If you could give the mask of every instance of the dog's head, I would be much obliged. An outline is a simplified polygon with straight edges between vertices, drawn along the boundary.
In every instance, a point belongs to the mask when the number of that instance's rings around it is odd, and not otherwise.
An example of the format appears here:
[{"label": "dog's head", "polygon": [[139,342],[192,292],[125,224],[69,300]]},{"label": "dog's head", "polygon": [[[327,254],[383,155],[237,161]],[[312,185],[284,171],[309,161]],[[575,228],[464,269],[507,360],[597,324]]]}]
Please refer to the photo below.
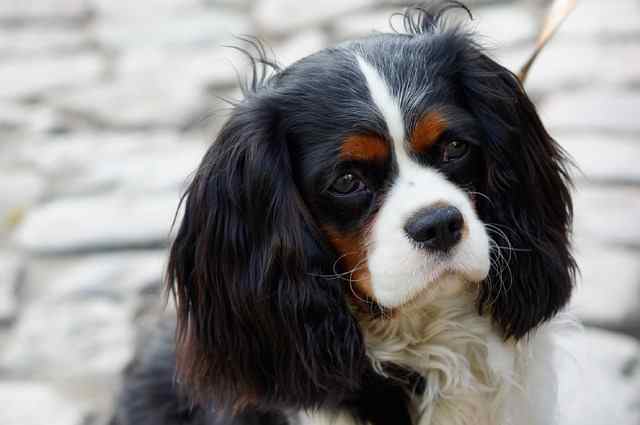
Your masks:
[{"label": "dog's head", "polygon": [[235,405],[263,403],[306,406],[343,396],[356,388],[367,364],[363,339],[352,309],[367,304],[387,310],[402,310],[407,304],[459,286],[475,288],[478,313],[491,316],[506,338],[521,338],[564,306],[571,292],[574,263],[567,246],[572,208],[561,151],[545,129],[516,76],[486,56],[460,27],[442,25],[441,13],[454,3],[445,3],[433,10],[411,9],[405,17],[407,34],[378,34],[318,52],[261,81],[257,80],[233,113],[206,154],[186,194],[184,217],[171,250],[168,279],[178,301],[178,368],[196,395]]}]

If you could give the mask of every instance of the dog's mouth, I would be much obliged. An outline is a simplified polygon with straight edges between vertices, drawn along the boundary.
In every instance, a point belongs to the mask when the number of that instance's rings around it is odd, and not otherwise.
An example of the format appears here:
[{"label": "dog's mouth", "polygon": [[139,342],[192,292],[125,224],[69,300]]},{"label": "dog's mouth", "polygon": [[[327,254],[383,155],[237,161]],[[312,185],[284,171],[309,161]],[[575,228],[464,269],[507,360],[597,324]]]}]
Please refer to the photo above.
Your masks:
[{"label": "dog's mouth", "polygon": [[478,286],[481,280],[472,279],[468,275],[455,271],[450,271],[446,269],[438,273],[436,279],[430,279],[421,287],[411,292],[400,305],[393,307],[393,310],[405,311],[412,310],[431,304],[438,302],[439,300],[456,297],[463,293],[475,290]]},{"label": "dog's mouth", "polygon": [[407,293],[399,302],[392,305],[386,305],[382,303],[376,298],[374,294],[367,296],[360,294],[355,295],[358,305],[366,305],[369,312],[374,315],[386,319],[392,319],[408,312],[421,309],[440,300],[459,296],[463,294],[476,291],[480,283],[486,276],[477,273],[471,274],[449,269],[444,266],[433,271],[428,277],[424,284]]}]

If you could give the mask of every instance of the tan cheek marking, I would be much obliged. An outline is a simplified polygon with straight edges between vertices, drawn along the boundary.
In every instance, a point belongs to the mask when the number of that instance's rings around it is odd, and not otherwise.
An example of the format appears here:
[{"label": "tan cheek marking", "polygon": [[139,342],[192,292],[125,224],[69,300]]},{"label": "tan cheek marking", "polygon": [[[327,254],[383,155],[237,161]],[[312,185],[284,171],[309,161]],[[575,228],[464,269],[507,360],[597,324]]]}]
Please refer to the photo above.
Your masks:
[{"label": "tan cheek marking", "polygon": [[410,142],[411,147],[414,152],[419,153],[427,152],[432,145],[435,144],[441,135],[447,128],[447,123],[440,113],[436,112],[429,112],[422,117],[417,123],[411,135]]},{"label": "tan cheek marking", "polygon": [[371,277],[367,263],[367,255],[363,240],[363,235],[359,233],[351,234],[344,234],[326,225],[325,230],[331,243],[338,253],[340,257],[339,261],[343,269],[348,274],[343,277],[352,284],[356,293],[351,292],[350,294],[360,298],[373,299],[373,293],[371,285]]},{"label": "tan cheek marking", "polygon": [[365,135],[352,135],[347,137],[341,147],[340,154],[340,159],[351,160],[363,160],[367,161],[378,160],[386,160],[389,156],[389,148],[383,139],[375,136]]},{"label": "tan cheek marking", "polygon": [[464,220],[463,223],[463,227],[461,232],[462,236],[461,237],[463,241],[469,237],[469,228],[466,220]]}]

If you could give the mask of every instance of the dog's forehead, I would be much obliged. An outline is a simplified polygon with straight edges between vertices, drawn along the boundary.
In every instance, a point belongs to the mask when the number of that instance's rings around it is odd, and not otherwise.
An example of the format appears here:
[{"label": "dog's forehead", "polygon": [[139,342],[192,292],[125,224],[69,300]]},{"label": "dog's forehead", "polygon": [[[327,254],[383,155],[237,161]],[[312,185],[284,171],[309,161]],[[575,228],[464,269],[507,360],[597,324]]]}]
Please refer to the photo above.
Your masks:
[{"label": "dog's forehead", "polygon": [[[314,84],[326,94],[360,98],[366,95],[361,63],[362,60],[374,67],[389,86],[393,94],[401,100],[415,101],[409,96],[413,93],[425,95],[432,93],[435,97],[445,91],[450,72],[455,70],[460,50],[469,47],[452,35],[444,34],[437,36],[429,34],[414,36],[384,33],[342,43],[335,47],[327,48],[306,57],[290,66],[284,73],[284,80],[300,89],[313,89]],[[413,105],[403,102],[403,108],[409,109]]]},{"label": "dog's forehead", "polygon": [[291,106],[287,112],[292,122],[305,122],[295,127],[310,134],[301,134],[305,142],[316,139],[320,141],[345,141],[349,135],[371,133],[385,136],[394,151],[405,141],[411,141],[416,131],[424,136],[415,141],[417,150],[425,150],[445,128],[445,122],[435,109],[437,105],[447,104],[450,100],[451,85],[442,64],[452,62],[437,52],[447,51],[435,45],[447,42],[445,37],[424,36],[419,39],[396,34],[382,34],[350,42],[318,52],[296,63],[284,72],[281,80],[289,96]]}]

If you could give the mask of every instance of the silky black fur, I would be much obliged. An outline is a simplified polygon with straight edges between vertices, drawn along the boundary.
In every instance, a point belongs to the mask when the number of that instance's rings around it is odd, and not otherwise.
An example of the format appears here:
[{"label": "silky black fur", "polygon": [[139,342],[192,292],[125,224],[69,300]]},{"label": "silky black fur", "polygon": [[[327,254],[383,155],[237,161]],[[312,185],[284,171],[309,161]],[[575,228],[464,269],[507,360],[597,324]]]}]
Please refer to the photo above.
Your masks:
[{"label": "silky black fur", "polygon": [[192,393],[203,401],[214,395],[217,402],[231,410],[261,402],[284,406],[315,407],[318,400],[340,399],[355,389],[366,363],[360,331],[346,304],[346,299],[340,280],[329,277],[333,273],[327,260],[331,254],[310,217],[293,181],[288,149],[278,124],[276,105],[269,105],[271,99],[258,96],[239,106],[205,157],[189,189],[184,218],[171,251],[168,270],[178,304],[178,365],[182,378],[189,383]]},{"label": "silky black fur", "polygon": [[546,131],[533,105],[516,77],[509,71],[485,57],[479,60],[465,88],[468,92],[469,105],[485,128],[486,140],[486,179],[481,191],[484,196],[478,198],[478,209],[483,222],[494,226],[488,229],[496,245],[503,246],[503,260],[496,259],[496,251],[492,256],[498,266],[491,269],[489,278],[484,284],[478,301],[480,312],[486,311],[501,326],[505,337],[522,338],[532,329],[555,315],[568,301],[572,292],[576,265],[570,251],[570,235],[573,209],[569,188],[569,177],[565,166],[567,159],[563,151]]},{"label": "silky black fur", "polygon": [[[535,109],[515,75],[486,56],[468,34],[455,25],[443,28],[444,11],[463,6],[450,0],[431,7],[409,9],[404,18],[407,34],[380,34],[321,51],[267,77],[264,70],[273,64],[262,55],[253,62],[255,72],[240,102],[203,159],[184,197],[184,213],[170,253],[167,282],[177,302],[177,330],[175,362],[171,345],[131,369],[124,394],[118,424],[145,424],[146,414],[157,425],[281,423],[287,412],[318,407],[350,410],[356,417],[374,424],[410,424],[407,393],[420,381],[380,377],[369,366],[361,331],[349,305],[345,285],[336,266],[338,257],[321,229],[328,224],[338,228],[356,228],[376,211],[395,172],[393,164],[373,169],[371,198],[352,205],[334,203],[321,189],[336,171],[333,166],[341,140],[352,131],[386,134],[386,125],[375,111],[353,55],[356,51],[377,67],[398,95],[402,87],[411,94],[400,104],[410,129],[422,112],[435,105],[463,110],[458,125],[476,140],[472,158],[465,168],[439,170],[473,195],[481,221],[492,226],[490,232],[498,247],[491,251],[494,265],[477,301],[478,313],[491,316],[506,338],[521,338],[564,306],[571,293],[575,264],[568,248],[572,209],[564,154],[542,125]],[[170,385],[175,371],[180,386]]]}]

